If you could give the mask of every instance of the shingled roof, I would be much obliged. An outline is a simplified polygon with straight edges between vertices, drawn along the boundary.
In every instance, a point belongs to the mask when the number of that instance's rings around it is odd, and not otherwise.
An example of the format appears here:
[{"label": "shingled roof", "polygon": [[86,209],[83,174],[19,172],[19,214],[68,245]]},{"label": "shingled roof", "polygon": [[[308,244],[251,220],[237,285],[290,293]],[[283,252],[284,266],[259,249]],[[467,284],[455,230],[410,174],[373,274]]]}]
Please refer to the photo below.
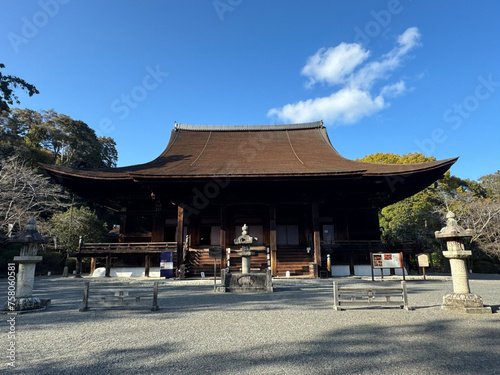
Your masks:
[{"label": "shingled roof", "polygon": [[83,169],[44,165],[43,168],[53,175],[63,177],[77,177],[85,179],[112,180],[127,180],[219,177],[246,177],[339,176],[402,176],[433,170],[448,170],[457,158],[426,163],[399,165],[376,164],[353,161],[342,157],[331,144],[322,121],[308,123],[275,125],[226,126],[175,124],[169,143],[161,155],[149,163],[119,168]]}]

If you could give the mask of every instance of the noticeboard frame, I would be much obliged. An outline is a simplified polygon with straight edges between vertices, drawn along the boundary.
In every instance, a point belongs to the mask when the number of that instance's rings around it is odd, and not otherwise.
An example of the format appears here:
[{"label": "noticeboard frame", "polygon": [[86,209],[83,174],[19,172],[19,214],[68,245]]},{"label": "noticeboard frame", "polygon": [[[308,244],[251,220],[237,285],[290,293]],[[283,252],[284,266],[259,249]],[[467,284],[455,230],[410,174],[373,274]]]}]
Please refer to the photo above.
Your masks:
[{"label": "noticeboard frame", "polygon": [[405,280],[405,276],[404,259],[402,252],[396,253],[374,253],[370,252],[370,263],[371,269],[372,281],[374,281],[374,269],[381,269],[381,277],[383,280],[383,269],[401,269],[402,271],[403,280]]}]

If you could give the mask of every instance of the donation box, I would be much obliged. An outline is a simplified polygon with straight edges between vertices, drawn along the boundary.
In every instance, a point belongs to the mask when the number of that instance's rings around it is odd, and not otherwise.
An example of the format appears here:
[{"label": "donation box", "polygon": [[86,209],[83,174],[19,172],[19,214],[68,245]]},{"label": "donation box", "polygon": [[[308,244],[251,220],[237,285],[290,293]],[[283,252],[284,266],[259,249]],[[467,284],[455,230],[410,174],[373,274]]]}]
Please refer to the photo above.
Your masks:
[{"label": "donation box", "polygon": [[160,261],[160,277],[170,278],[174,277],[173,262],[173,252],[161,252]]}]

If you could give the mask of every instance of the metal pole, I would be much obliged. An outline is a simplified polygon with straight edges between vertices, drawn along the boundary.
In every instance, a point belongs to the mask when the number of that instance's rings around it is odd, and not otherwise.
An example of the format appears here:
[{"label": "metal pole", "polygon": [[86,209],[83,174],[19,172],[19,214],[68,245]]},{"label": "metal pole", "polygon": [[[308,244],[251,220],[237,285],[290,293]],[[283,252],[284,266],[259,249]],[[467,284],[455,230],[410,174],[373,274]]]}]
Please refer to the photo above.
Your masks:
[{"label": "metal pole", "polygon": [[214,258],[214,293],[216,290],[216,260],[218,259]]}]

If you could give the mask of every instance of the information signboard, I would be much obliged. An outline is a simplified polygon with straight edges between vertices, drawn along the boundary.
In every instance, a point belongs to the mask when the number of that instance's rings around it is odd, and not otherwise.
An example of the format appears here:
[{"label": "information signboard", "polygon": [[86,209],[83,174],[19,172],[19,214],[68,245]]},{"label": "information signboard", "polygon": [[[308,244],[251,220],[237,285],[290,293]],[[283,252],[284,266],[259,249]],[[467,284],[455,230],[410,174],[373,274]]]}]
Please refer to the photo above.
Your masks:
[{"label": "information signboard", "polygon": [[370,253],[371,261],[371,265],[372,281],[374,281],[374,269],[380,269],[382,279],[384,275],[383,269],[387,268],[392,269],[400,268],[402,271],[403,280],[405,280],[405,270],[403,264],[403,252],[399,253]]},{"label": "information signboard", "polygon": [[401,253],[372,253],[373,259],[373,268],[403,268],[402,262],[402,258]]},{"label": "information signboard", "polygon": [[220,259],[222,258],[222,248],[219,248],[215,247],[213,248],[209,248],[209,258]]},{"label": "information signboard", "polygon": [[422,253],[417,255],[418,263],[419,267],[429,267],[429,258],[427,254]]}]

